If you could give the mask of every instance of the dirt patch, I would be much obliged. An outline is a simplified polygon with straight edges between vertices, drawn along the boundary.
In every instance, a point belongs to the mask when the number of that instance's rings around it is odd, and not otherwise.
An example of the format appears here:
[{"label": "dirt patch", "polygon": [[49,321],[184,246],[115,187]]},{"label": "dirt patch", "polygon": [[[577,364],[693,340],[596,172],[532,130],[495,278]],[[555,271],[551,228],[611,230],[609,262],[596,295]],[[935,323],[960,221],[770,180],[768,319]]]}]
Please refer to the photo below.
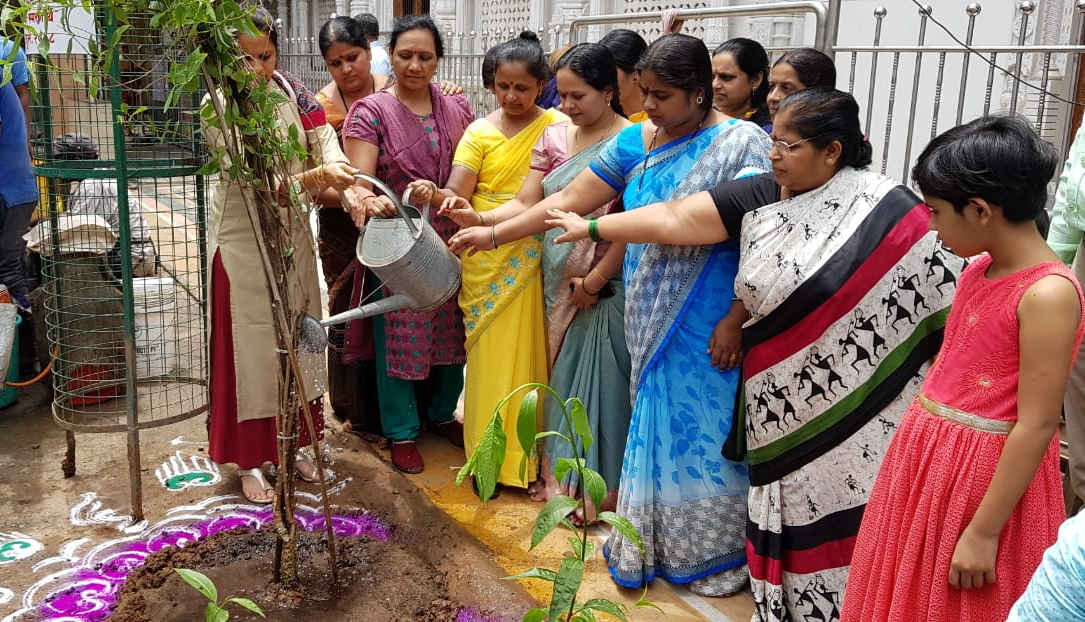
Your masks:
[{"label": "dirt patch", "polygon": [[[202,542],[183,548],[172,547],[149,556],[141,568],[130,574],[122,590],[112,622],[150,622],[160,620],[196,620],[202,618],[206,601],[174,573],[173,568],[198,569],[212,579],[222,600],[230,595],[250,598],[261,606],[268,620],[285,622],[317,614],[326,619],[362,619],[374,622],[413,620],[421,622],[454,622],[459,615],[470,616],[470,610],[453,602],[444,574],[415,553],[392,541],[381,541],[366,537],[337,539],[338,590],[332,582],[325,534],[303,533],[298,542],[300,579],[296,585],[270,583],[276,534],[268,525],[256,532],[234,530],[214,535]],[[228,607],[235,620],[260,619],[233,604]],[[488,617],[496,612],[474,612]]]}]

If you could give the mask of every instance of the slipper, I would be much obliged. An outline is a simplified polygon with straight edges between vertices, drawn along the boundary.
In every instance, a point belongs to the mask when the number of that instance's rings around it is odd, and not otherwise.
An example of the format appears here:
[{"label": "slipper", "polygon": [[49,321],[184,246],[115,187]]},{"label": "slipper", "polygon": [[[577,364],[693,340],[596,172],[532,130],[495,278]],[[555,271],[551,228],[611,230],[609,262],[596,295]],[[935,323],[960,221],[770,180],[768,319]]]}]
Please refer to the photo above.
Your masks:
[{"label": "slipper", "polygon": [[[298,455],[295,460],[295,473],[299,479],[309,483],[321,484],[321,479],[317,476],[318,470],[314,463],[304,456]],[[330,468],[324,467],[325,476],[323,483],[330,483],[334,480],[335,474]],[[307,466],[304,468],[300,467],[303,464]]]},{"label": "slipper", "polygon": [[[238,473],[240,477],[242,485],[242,494],[247,501],[256,504],[271,504],[274,500],[274,488],[266,480],[262,469],[258,467],[250,469],[238,469]],[[261,487],[260,496],[252,495],[245,490],[244,481],[246,477],[254,478]],[[269,490],[272,494],[269,498],[268,494]]]}]

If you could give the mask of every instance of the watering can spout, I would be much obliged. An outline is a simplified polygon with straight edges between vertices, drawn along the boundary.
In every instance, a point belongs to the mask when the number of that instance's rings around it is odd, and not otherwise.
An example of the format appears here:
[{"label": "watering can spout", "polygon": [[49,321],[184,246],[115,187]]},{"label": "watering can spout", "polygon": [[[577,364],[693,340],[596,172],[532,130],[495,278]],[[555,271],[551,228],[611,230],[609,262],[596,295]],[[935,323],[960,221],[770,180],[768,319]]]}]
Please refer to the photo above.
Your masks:
[{"label": "watering can spout", "polygon": [[411,301],[409,297],[403,294],[396,294],[389,297],[366,304],[360,307],[337,314],[320,321],[321,325],[325,327],[332,325],[345,323],[407,308]]}]

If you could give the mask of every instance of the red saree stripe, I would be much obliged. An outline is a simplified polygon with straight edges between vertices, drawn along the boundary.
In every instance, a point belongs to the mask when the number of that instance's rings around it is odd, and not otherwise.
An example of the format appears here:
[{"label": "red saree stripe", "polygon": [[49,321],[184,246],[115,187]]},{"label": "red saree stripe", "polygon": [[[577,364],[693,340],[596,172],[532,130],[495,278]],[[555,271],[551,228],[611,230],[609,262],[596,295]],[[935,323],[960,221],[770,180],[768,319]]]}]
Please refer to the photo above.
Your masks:
[{"label": "red saree stripe", "polygon": [[875,284],[928,232],[929,213],[924,205],[919,204],[908,213],[886,236],[870,256],[863,260],[858,269],[845,281],[844,285],[799,323],[754,347],[747,355],[744,361],[744,377],[750,378],[762,372],[815,342],[830,326],[852,310],[870,291]]},{"label": "red saree stripe", "polygon": [[326,115],[324,109],[320,109],[307,113],[303,113],[300,115],[303,128],[306,130],[312,130],[327,124]]},{"label": "red saree stripe", "polygon": [[795,574],[809,574],[828,569],[842,567],[849,564],[853,553],[856,537],[853,536],[825,543],[815,548],[799,550],[785,549],[783,560],[757,554],[752,543],[747,539],[747,561],[751,578],[766,581],[771,584],[781,585],[783,569]]}]

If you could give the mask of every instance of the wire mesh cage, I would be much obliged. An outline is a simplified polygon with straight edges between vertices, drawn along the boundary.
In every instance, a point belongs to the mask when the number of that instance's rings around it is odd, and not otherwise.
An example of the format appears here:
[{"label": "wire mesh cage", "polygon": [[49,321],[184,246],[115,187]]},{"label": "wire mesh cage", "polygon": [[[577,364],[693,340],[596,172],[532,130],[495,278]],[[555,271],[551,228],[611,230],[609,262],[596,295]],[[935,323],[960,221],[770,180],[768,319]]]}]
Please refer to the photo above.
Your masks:
[{"label": "wire mesh cage", "polygon": [[[199,132],[198,95],[186,95],[168,104],[167,74],[171,65],[183,60],[167,34],[150,26],[150,15],[127,15],[128,29],[120,30],[108,10],[50,27],[65,30],[80,44],[38,55],[28,45],[34,81],[32,148],[42,193],[37,224],[27,236],[32,257],[39,257],[42,287],[35,293],[36,317],[44,318],[46,349],[53,360],[53,419],[70,434],[66,476],[74,473],[74,432],[129,432],[134,511],[139,514],[138,430],[190,418],[207,410],[204,228],[206,181],[196,174],[204,158]],[[95,40],[121,42],[109,47],[93,45]]]}]

